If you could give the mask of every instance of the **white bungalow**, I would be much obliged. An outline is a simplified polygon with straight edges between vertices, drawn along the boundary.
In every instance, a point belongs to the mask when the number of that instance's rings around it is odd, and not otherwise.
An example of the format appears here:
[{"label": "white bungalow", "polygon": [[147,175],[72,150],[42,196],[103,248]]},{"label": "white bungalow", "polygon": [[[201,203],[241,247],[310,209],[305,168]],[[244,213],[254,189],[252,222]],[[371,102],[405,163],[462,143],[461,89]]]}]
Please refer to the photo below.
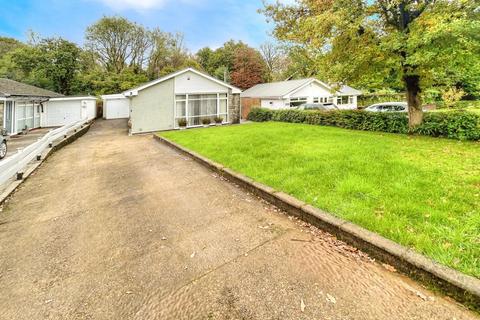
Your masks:
[{"label": "white bungalow", "polygon": [[[336,91],[334,85],[329,85],[312,77],[307,79],[291,80],[287,81],[259,84],[245,91],[241,94],[242,102],[242,108],[245,109],[254,104],[263,108],[276,109],[285,109],[295,107],[305,103],[334,103],[340,109],[357,109],[357,97],[363,93],[346,85],[341,85]],[[247,110],[243,110],[243,114]]]}]

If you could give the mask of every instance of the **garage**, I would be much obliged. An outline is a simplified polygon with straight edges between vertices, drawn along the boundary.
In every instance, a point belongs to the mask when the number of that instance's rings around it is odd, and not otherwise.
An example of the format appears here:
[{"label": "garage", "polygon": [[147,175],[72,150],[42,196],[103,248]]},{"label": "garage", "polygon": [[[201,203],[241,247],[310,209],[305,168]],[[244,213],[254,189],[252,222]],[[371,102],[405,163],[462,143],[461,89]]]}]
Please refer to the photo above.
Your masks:
[{"label": "garage", "polygon": [[45,105],[42,127],[48,127],[61,126],[84,119],[92,120],[96,118],[96,98],[91,96],[83,96],[81,97],[71,97],[53,98],[46,102]]},{"label": "garage", "polygon": [[110,95],[102,95],[103,105],[103,119],[118,119],[129,118],[130,114],[129,101],[123,94],[114,94]]}]

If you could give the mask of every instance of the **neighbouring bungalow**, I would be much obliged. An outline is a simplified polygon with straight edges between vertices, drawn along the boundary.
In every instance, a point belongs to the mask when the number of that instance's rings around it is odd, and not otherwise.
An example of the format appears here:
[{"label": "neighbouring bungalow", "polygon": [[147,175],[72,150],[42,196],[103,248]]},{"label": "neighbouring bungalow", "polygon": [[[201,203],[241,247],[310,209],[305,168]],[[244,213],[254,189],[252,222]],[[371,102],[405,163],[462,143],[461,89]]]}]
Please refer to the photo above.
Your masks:
[{"label": "neighbouring bungalow", "polygon": [[29,85],[8,79],[4,79],[0,78],[0,126],[4,128],[9,135],[14,135],[22,132],[41,127],[48,127],[61,126],[77,120],[86,119],[94,119],[96,116],[96,98],[90,96],[68,97],[58,93]]},{"label": "neighbouring bungalow", "polygon": [[187,127],[194,127],[202,125],[202,118],[222,117],[224,123],[238,123],[240,119],[240,96],[241,90],[229,84],[219,80],[209,75],[191,68],[187,68],[150,82],[138,87],[124,92],[123,95],[129,99],[130,115],[130,134],[174,129],[178,128],[178,119],[187,119]]},{"label": "neighbouring bungalow", "polygon": [[333,103],[340,109],[357,109],[357,97],[363,93],[346,85],[342,85],[335,90],[333,85],[329,85],[312,77],[307,79],[291,80],[287,81],[259,84],[245,91],[241,94],[242,106],[242,118],[246,118],[249,112],[251,107],[259,107],[273,109],[286,109],[296,107],[306,103]]}]

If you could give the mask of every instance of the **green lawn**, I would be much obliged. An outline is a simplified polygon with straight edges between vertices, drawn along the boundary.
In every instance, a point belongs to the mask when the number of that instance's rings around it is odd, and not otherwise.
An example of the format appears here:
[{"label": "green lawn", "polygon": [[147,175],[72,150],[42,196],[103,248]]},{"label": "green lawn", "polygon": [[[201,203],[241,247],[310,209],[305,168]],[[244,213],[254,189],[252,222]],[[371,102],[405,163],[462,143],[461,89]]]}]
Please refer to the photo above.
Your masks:
[{"label": "green lawn", "polygon": [[480,143],[391,134],[355,131],[337,128],[297,124],[268,122],[203,129],[165,132],[161,135],[267,185],[290,194],[317,207],[367,228],[404,245],[409,246],[446,265],[480,278]]}]

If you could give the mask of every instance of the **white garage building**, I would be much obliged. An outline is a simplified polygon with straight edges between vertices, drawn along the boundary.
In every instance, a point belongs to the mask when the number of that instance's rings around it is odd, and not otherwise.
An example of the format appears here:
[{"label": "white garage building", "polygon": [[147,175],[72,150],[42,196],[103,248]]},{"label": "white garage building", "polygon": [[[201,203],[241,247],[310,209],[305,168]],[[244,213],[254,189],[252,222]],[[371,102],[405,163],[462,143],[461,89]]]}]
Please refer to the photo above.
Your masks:
[{"label": "white garage building", "polygon": [[42,117],[41,127],[47,127],[61,126],[84,119],[91,120],[96,119],[96,98],[92,96],[79,96],[77,97],[66,97],[52,98],[45,102],[44,114]]},{"label": "white garage building", "polygon": [[130,117],[130,112],[129,99],[122,94],[112,94],[110,95],[102,95],[101,97],[103,101],[103,119],[122,119]]},{"label": "white garage building", "polygon": [[54,92],[8,79],[4,79],[0,78],[0,127],[5,129],[8,135],[15,135],[25,130],[29,130],[41,127],[52,127],[61,126],[79,120],[84,119],[93,120],[96,116],[96,98],[91,96],[73,97],[67,97]]}]

